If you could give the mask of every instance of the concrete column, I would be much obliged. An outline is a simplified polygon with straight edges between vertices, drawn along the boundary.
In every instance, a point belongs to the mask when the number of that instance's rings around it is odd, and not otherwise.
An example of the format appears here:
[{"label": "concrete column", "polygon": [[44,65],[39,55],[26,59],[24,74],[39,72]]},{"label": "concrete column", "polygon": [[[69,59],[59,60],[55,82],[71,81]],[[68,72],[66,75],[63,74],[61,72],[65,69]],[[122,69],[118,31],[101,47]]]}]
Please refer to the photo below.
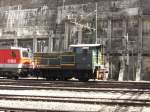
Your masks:
[{"label": "concrete column", "polygon": [[14,46],[17,47],[18,45],[18,39],[14,39]]},{"label": "concrete column", "polygon": [[33,38],[33,51],[34,53],[37,52],[37,38]]},{"label": "concrete column", "polygon": [[53,42],[54,34],[52,32],[49,37],[48,44],[48,51],[49,53],[53,52]]},{"label": "concrete column", "polygon": [[108,78],[112,79],[112,65],[111,54],[110,56],[111,52],[111,44],[112,38],[111,40],[112,33],[111,35],[112,27],[112,23],[111,18],[108,18],[108,27],[107,36],[108,40],[108,44],[107,48],[108,46],[107,51],[107,55],[109,66],[109,70],[108,77],[105,78],[108,79],[110,79]]},{"label": "concrete column", "polygon": [[125,65],[124,62],[124,56],[121,56],[121,65],[119,73],[118,81],[123,81],[124,73],[125,66],[123,65]]},{"label": "concrete column", "polygon": [[82,42],[82,27],[79,26],[78,29],[78,44],[81,44]]},{"label": "concrete column", "polygon": [[123,81],[124,79],[125,74],[126,72],[126,68],[125,70],[126,66],[125,60],[126,54],[126,50],[125,52],[127,45],[126,44],[126,40],[125,36],[127,35],[127,23],[126,18],[123,18],[123,41],[124,45],[123,45],[124,47],[124,51],[122,51],[121,61],[121,65],[119,75],[118,81]]},{"label": "concrete column", "polygon": [[69,25],[66,21],[65,25],[65,29],[64,42],[64,50],[67,50],[69,46]]},{"label": "concrete column", "polygon": [[139,22],[138,33],[137,45],[138,49],[138,55],[137,66],[136,70],[137,68],[136,73],[136,79],[134,80],[139,81],[140,81],[142,77],[142,56],[143,42],[142,29],[143,31],[142,27],[143,25],[141,24],[143,24],[141,15],[139,18]]}]

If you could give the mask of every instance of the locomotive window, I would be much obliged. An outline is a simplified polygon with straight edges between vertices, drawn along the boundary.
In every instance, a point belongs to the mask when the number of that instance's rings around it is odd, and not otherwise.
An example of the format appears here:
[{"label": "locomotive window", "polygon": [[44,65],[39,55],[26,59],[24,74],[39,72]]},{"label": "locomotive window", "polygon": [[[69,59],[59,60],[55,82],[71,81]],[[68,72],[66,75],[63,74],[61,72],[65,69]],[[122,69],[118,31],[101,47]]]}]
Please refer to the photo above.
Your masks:
[{"label": "locomotive window", "polygon": [[76,53],[81,54],[82,53],[82,49],[80,48],[76,48],[75,51]]},{"label": "locomotive window", "polygon": [[62,64],[74,64],[75,59],[74,61],[74,54],[73,56],[69,55],[71,56],[67,55],[69,56],[65,55],[67,56],[62,56],[61,63]]},{"label": "locomotive window", "polygon": [[22,51],[22,56],[25,57],[29,57],[28,52],[29,51]]},{"label": "locomotive window", "polygon": [[83,49],[83,54],[88,54],[88,49]]}]

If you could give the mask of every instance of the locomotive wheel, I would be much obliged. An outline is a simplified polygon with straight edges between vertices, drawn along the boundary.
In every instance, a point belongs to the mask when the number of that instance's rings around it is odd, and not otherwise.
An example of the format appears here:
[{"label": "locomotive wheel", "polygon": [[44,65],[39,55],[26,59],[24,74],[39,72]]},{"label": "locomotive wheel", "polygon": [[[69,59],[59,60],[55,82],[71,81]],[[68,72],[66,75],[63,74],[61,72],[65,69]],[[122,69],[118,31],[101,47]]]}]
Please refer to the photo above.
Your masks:
[{"label": "locomotive wheel", "polygon": [[7,76],[6,75],[7,79],[12,79],[12,76]]},{"label": "locomotive wheel", "polygon": [[50,77],[46,77],[46,80],[49,81],[52,79]]},{"label": "locomotive wheel", "polygon": [[46,77],[46,80],[49,81],[55,81],[56,79],[56,77]]},{"label": "locomotive wheel", "polygon": [[63,79],[66,81],[70,79],[70,78],[67,77]]},{"label": "locomotive wheel", "polygon": [[17,80],[20,78],[18,76],[14,76],[14,79]]},{"label": "locomotive wheel", "polygon": [[49,81],[50,80],[47,76],[46,79],[46,81]]},{"label": "locomotive wheel", "polygon": [[84,82],[86,82],[90,79],[88,78],[78,78],[79,81]]},{"label": "locomotive wheel", "polygon": [[86,71],[80,71],[80,74],[79,72],[77,77],[76,77],[79,81],[83,82],[87,82],[90,78],[89,77],[89,73]]},{"label": "locomotive wheel", "polygon": [[52,77],[51,80],[54,81],[56,80],[56,77]]},{"label": "locomotive wheel", "polygon": [[69,77],[62,77],[64,76],[60,77],[57,79],[61,81],[66,81],[70,79]]},{"label": "locomotive wheel", "polygon": [[63,81],[65,79],[62,77],[58,77],[59,82],[60,81]]}]

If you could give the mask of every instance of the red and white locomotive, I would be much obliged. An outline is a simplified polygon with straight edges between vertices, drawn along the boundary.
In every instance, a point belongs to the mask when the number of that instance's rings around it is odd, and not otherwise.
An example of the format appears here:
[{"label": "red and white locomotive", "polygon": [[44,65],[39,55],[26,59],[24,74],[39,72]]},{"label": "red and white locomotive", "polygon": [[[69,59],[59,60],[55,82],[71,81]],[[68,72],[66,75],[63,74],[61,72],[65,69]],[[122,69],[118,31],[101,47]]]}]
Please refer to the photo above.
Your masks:
[{"label": "red and white locomotive", "polygon": [[31,56],[28,48],[12,47],[8,46],[10,47],[4,47],[2,48],[1,46],[0,51],[0,76],[9,78],[13,78],[18,79],[19,76],[27,76],[28,72],[29,73],[31,67],[32,69],[31,62],[32,60],[30,56]]}]

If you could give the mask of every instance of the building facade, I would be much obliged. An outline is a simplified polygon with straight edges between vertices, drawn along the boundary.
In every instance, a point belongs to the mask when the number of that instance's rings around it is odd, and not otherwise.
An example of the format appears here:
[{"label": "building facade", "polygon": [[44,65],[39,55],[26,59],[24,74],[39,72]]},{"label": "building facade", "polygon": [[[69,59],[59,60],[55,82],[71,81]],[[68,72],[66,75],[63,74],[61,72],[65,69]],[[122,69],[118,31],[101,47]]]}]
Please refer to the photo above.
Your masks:
[{"label": "building facade", "polygon": [[29,48],[34,52],[56,52],[69,51],[69,44],[90,43],[99,43],[104,45],[105,63],[109,63],[109,74],[108,79],[123,80],[150,80],[150,59],[149,55],[150,43],[149,45],[150,39],[150,7],[149,9],[150,4],[149,0],[24,0],[0,0],[0,46],[7,45],[25,47]]}]

